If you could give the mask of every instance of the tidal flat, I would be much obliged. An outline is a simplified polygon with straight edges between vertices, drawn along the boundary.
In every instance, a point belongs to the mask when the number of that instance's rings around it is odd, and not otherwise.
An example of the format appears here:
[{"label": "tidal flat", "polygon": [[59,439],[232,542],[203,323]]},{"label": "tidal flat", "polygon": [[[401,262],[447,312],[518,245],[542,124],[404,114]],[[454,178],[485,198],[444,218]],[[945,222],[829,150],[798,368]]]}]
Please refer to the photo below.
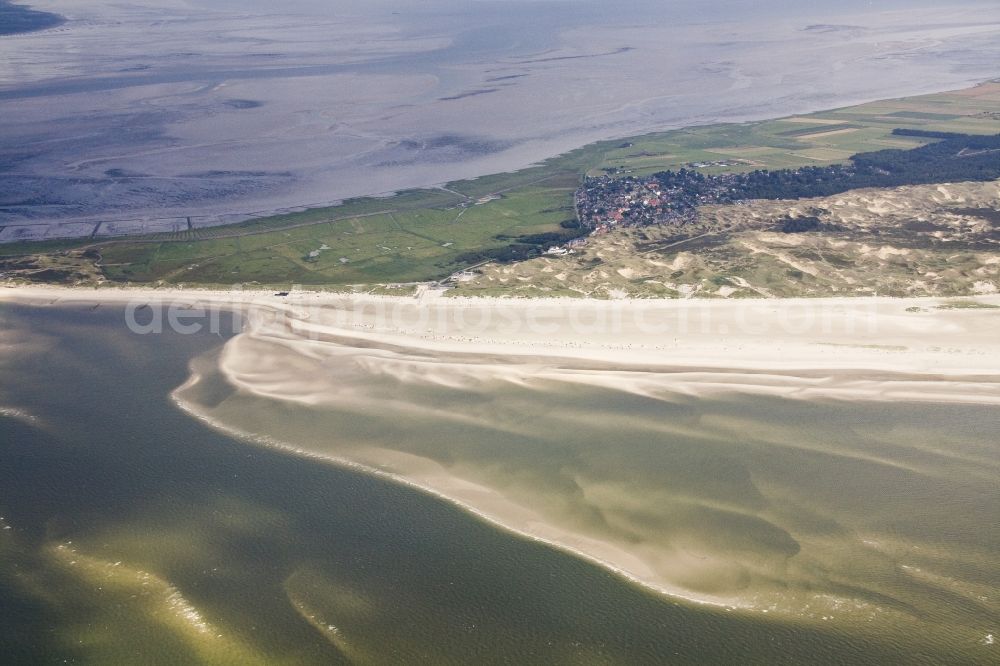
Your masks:
[{"label": "tidal flat", "polygon": [[[242,332],[136,335],[125,328],[122,307],[107,299],[41,299],[32,305],[5,303],[0,311],[0,427],[3,431],[0,555],[4,641],[18,656],[99,662],[140,655],[146,663],[206,662],[543,663],[861,663],[990,663],[998,621],[996,436],[998,420],[988,363],[973,375],[975,334],[955,334],[955,325],[983,325],[991,310],[940,310],[926,316],[900,312],[884,330],[889,346],[824,347],[826,376],[798,374],[798,385],[788,390],[801,347],[789,346],[773,374],[679,373],[658,384],[663,367],[618,369],[532,350],[526,362],[483,350],[484,332],[464,356],[401,348],[399,330],[319,336],[301,342],[287,330],[253,325]],[[891,365],[907,340],[935,341],[930,320],[951,331],[954,348],[910,356],[917,377],[898,377]],[[859,358],[883,360],[882,372],[842,372]],[[935,397],[935,381],[960,398],[949,402]],[[918,371],[929,357],[952,362]],[[425,345],[463,342],[427,337]]]},{"label": "tidal flat", "polygon": [[632,0],[618,7],[599,2],[429,2],[292,2],[281,5],[205,0],[187,2],[35,0],[37,8],[66,16],[61,28],[0,39],[0,226],[25,227],[19,239],[91,235],[99,222],[125,233],[173,231],[195,226],[220,225],[271,213],[517,170],[596,141],[696,125],[767,118],[968,86],[996,76],[998,7],[983,0],[948,3],[849,0],[823,10],[781,0],[753,3]]}]

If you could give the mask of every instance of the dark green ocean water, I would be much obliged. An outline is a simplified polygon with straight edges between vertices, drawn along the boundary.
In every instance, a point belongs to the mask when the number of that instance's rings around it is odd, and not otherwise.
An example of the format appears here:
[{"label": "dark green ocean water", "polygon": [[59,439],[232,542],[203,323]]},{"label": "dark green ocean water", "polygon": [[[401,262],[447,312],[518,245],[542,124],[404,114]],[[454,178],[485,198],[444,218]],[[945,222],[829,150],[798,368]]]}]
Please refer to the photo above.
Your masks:
[{"label": "dark green ocean water", "polygon": [[[999,655],[987,645],[960,645],[896,624],[891,628],[828,625],[679,603],[644,590],[599,567],[535,542],[512,536],[436,498],[357,471],[254,446],[221,435],[178,409],[168,395],[189,377],[188,362],[225,342],[215,334],[136,336],[125,331],[121,313],[110,306],[67,308],[1,305],[0,310],[0,657],[3,663],[387,663],[539,664],[794,663],[988,663]],[[981,577],[996,582],[996,571],[984,570]]]}]

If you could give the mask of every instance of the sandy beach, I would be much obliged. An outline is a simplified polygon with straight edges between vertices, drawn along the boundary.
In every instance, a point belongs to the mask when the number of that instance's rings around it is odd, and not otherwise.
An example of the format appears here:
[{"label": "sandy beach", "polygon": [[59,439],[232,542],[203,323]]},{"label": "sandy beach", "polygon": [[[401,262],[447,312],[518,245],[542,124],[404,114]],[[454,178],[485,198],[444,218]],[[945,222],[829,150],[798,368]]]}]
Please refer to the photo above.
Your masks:
[{"label": "sandy beach", "polygon": [[[170,308],[177,310],[180,325],[210,325],[209,311],[220,308],[245,311],[249,325],[240,337],[247,343],[280,341],[283,352],[316,354],[327,340],[342,349],[356,347],[386,360],[386,372],[403,371],[399,358],[416,356],[426,382],[434,381],[434,368],[455,372],[462,364],[466,375],[505,377],[512,381],[526,373],[570,381],[611,383],[640,391],[659,384],[690,393],[720,390],[753,391],[803,398],[836,397],[847,399],[920,399],[994,404],[1000,401],[1000,342],[993,332],[1000,317],[1000,295],[951,299],[847,298],[764,300],[630,300],[447,298],[435,292],[412,298],[303,291],[280,297],[269,291],[223,291],[168,289],[116,289],[82,290],[48,287],[19,287],[0,290],[0,299],[51,305],[81,303],[159,305],[161,326],[170,326]],[[306,376],[289,376],[286,398],[321,403],[324,390]],[[234,350],[226,358],[235,365],[241,356]],[[153,322],[149,317],[133,316],[140,325]]]},{"label": "sandy beach", "polygon": [[[280,297],[272,292],[127,289],[80,290],[30,287],[0,290],[0,300],[48,306],[71,305],[125,306],[125,321],[147,336],[155,327],[212,325],[214,310],[240,311],[246,327],[174,393],[175,403],[195,417],[238,438],[387,475],[458,504],[496,525],[594,560],[639,583],[679,598],[731,607],[776,608],[765,590],[716,583],[745,576],[774,577],[776,564],[759,553],[736,562],[727,550],[676,548],[647,530],[641,542],[575,522],[544,490],[526,490],[473,457],[458,443],[442,455],[350,431],[354,423],[370,424],[386,418],[420,425],[433,420],[432,432],[483,430],[502,442],[528,436],[530,419],[498,418],[491,408],[457,404],[462,397],[551,391],[615,396],[663,405],[696,404],[730,396],[756,396],[814,404],[907,404],[993,406],[1000,404],[1000,342],[994,333],[1000,318],[1000,296],[960,299],[838,299],[734,301],[649,301],[531,300],[447,298],[435,293],[409,298],[303,292]],[[265,403],[343,415],[335,446],[297,434],[294,420],[279,423],[256,415]],[[214,374],[236,390],[237,407],[218,409],[200,396],[206,377]],[[852,463],[905,466],[874,451],[835,449],[834,454]],[[614,506],[624,493],[641,493],[641,485],[611,493],[604,481],[585,491],[588,502]],[[698,439],[701,428],[652,419],[643,428]],[[782,525],[769,511],[753,509],[753,519]],[[572,427],[582,427],[589,413],[581,408]],[[543,436],[557,442],[563,435],[553,432]],[[609,427],[595,415],[593,427]]]},{"label": "sandy beach", "polygon": [[1000,4],[993,0],[847,0],[824,8],[786,1],[526,2],[260,0],[0,0],[0,273],[0,622],[0,644],[10,663],[316,663],[713,664],[996,663],[1000,622],[1000,186],[994,137],[1000,130]]}]

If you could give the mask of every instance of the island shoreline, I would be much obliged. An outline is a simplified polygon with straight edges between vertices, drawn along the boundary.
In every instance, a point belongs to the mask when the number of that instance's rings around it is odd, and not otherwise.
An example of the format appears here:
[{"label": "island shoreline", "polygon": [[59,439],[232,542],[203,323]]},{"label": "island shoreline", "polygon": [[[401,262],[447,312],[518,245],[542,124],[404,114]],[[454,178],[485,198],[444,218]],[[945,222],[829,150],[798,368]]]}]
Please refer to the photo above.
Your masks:
[{"label": "island shoreline", "polygon": [[[920,402],[1000,405],[1000,340],[989,337],[1000,316],[1000,296],[980,297],[975,306],[950,309],[955,299],[852,298],[737,301],[713,300],[656,300],[510,299],[371,296],[298,292],[283,297],[264,291],[237,292],[173,289],[97,289],[31,287],[0,289],[0,302],[48,307],[104,305],[140,311],[173,307],[189,315],[214,309],[245,314],[250,323],[227,342],[215,371],[240,393],[311,407],[338,404],[338,393],[325,384],[324,372],[306,378],[297,374],[296,356],[321,364],[325,353],[358,353],[368,365],[406,358],[428,382],[462,364],[476,377],[517,383],[540,380],[622,391],[656,399],[672,394],[689,401],[733,393],[791,400]],[[324,454],[220,422],[184,395],[203,379],[193,363],[187,381],[170,394],[175,405],[194,418],[237,439],[389,479],[438,497],[510,533],[544,543],[590,561],[647,590],[686,603],[750,611],[754,606],[744,599],[699,594],[672,585],[647,566],[642,558],[611,543],[566,529],[490,487],[458,475],[435,462],[386,449],[350,457]],[[705,335],[696,327],[658,346],[638,327],[552,330],[530,326],[506,333],[501,325],[517,316],[544,326],[613,311],[643,312],[672,317],[707,312],[715,323],[729,328],[745,316],[752,325],[782,317],[797,321],[824,308],[837,320],[876,321],[869,338],[860,339],[843,331],[788,332],[784,338],[752,326],[723,335]],[[430,312],[428,320],[391,319],[394,308],[407,314]],[[288,368],[257,377],[262,353],[268,368]],[[484,326],[482,315],[497,311],[504,316]]]},{"label": "island shoreline", "polygon": [[[991,77],[984,79],[971,79],[957,87],[937,88],[886,98],[868,97],[840,100],[837,105],[788,112],[777,115],[769,114],[682,121],[638,134],[616,135],[574,147],[513,169],[467,176],[463,178],[403,189],[387,190],[317,202],[310,202],[254,211],[233,211],[222,213],[143,217],[132,214],[124,216],[107,216],[92,214],[78,218],[61,218],[49,220],[32,220],[31,224],[50,224],[54,226],[77,224],[94,224],[98,227],[141,219],[151,222],[184,218],[191,220],[205,218],[229,220],[223,223],[210,223],[196,228],[213,229],[225,229],[258,222],[279,216],[329,210],[335,214],[337,209],[352,201],[367,200],[391,202],[393,198],[412,192],[445,190],[459,183],[473,183],[479,180],[505,176],[515,176],[523,172],[541,168],[567,158],[576,152],[591,149],[604,144],[629,143],[664,134],[732,125],[736,126],[777,121],[795,117],[816,115],[868,104],[897,101],[926,96],[961,93],[1000,81],[1000,78]],[[97,237],[92,237],[94,244],[145,242],[144,238],[148,233],[140,232]],[[30,240],[26,242],[44,243],[50,240],[67,241],[84,241],[87,235]],[[0,245],[26,241],[11,239],[0,241]],[[11,222],[7,226],[19,226],[28,223],[22,220]],[[161,238],[147,242],[168,242]],[[68,20],[62,16],[58,25]]]}]

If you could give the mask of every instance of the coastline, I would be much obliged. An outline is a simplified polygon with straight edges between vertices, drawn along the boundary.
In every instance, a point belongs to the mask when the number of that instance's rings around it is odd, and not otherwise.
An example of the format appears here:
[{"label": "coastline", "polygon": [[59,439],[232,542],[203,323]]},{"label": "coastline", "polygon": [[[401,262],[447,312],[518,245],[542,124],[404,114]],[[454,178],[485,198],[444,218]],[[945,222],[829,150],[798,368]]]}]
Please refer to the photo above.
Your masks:
[{"label": "coastline", "polygon": [[[344,468],[391,481],[416,490],[453,505],[504,532],[539,543],[598,565],[626,581],[649,591],[698,606],[709,606],[730,610],[749,610],[750,606],[735,598],[695,596],[680,588],[657,582],[648,575],[648,568],[637,558],[611,544],[574,534],[551,524],[541,523],[541,516],[489,489],[455,477],[442,476],[420,478],[392,472],[347,458],[316,453],[288,443],[246,432],[217,421],[201,413],[181,397],[183,391],[196,385],[201,378],[195,373],[171,394],[171,398],[175,405],[191,417],[229,436],[253,445],[277,450],[299,457]],[[646,572],[647,576],[635,573],[635,569]]]},{"label": "coastline", "polygon": [[[466,273],[432,256],[442,275],[424,269],[415,230],[442,256],[464,257],[532,227],[493,236],[512,210],[538,222],[559,211],[516,196],[546,181],[574,194],[563,216],[583,221],[576,187],[613,166],[654,184],[636,161],[652,164],[672,151],[617,142],[659,141],[717,126],[734,157],[759,123],[786,122],[791,146],[840,108],[773,115],[823,97],[780,97],[768,108],[733,87],[743,120],[711,115],[615,138],[545,144],[553,156],[457,181],[239,216],[220,224],[111,235],[119,223],[94,214],[89,235],[19,242],[0,258],[0,363],[8,369],[0,412],[13,432],[12,502],[0,522],[14,546],[13,573],[30,568],[44,593],[43,566],[81,580],[78,605],[68,576],[58,578],[46,631],[60,635],[81,608],[65,643],[101,648],[102,635],[173,654],[173,622],[223,661],[267,634],[288,642],[290,659],[308,659],[309,636],[337,658],[365,660],[383,651],[429,659],[435,645],[501,648],[510,637],[515,660],[547,642],[553,660],[737,661],[747,654],[822,661],[908,658],[990,660],[1000,615],[1000,583],[985,575],[998,564],[990,518],[998,512],[1000,401],[1000,245],[1000,180],[981,196],[967,183],[933,185],[946,202],[928,210],[961,221],[925,248],[916,226],[937,224],[910,190],[891,200],[859,189],[874,217],[819,233],[762,240],[751,232],[718,236],[720,254],[743,246],[756,260],[713,264],[716,247],[687,228],[690,253],[630,229],[590,239],[563,259],[488,261]],[[0,38],[29,60],[35,42],[70,45],[89,30],[86,18],[30,0],[0,0]],[[947,113],[927,100],[992,91],[983,117],[951,132],[1000,133],[1000,77],[941,90],[949,78],[909,78],[898,87],[926,85],[926,116]],[[859,106],[885,107],[885,127],[897,127],[896,87],[869,88]],[[42,544],[37,563],[20,532],[30,524],[74,527]],[[788,219],[842,210],[803,198],[774,208]],[[930,58],[940,51],[905,35],[884,57]],[[54,23],[5,33],[7,9]],[[255,103],[235,78],[219,85],[236,102]],[[426,226],[444,209],[458,239]],[[852,288],[815,288],[829,274],[846,275]],[[616,147],[622,157],[586,166],[593,154]],[[822,84],[831,104],[844,101],[834,79]],[[229,612],[244,589],[254,613]],[[380,200],[401,241],[380,227]],[[880,145],[861,120],[857,144]],[[812,156],[851,154],[835,141]],[[432,202],[438,189],[456,195],[462,203]],[[738,230],[741,210],[715,216]],[[102,482],[66,482],[91,469]],[[262,661],[282,654],[260,639]],[[205,212],[240,201],[204,200]],[[592,280],[580,289],[569,262]],[[719,169],[755,162],[725,157]],[[898,287],[912,276],[930,287]],[[838,269],[810,274],[814,261]],[[575,608],[586,613],[579,640]],[[115,211],[110,197],[94,210]]]},{"label": "coastline", "polygon": [[[372,376],[435,389],[542,383],[620,392],[654,400],[709,400],[730,395],[754,395],[793,401],[1000,405],[1000,341],[992,334],[1000,320],[1000,296],[979,297],[976,308],[940,309],[968,299],[835,298],[744,301],[699,300],[625,301],[367,296],[302,292],[283,297],[261,291],[236,292],[168,289],[86,289],[31,287],[0,289],[0,301],[42,306],[97,305],[180,313],[190,324],[214,309],[238,312],[246,317],[246,329],[227,342],[212,371],[243,395],[300,407],[345,409],[362,419],[379,413],[369,394],[344,393],[344,377],[321,369],[356,363]],[[421,455],[369,446],[333,454],[303,448],[273,433],[255,434],[216,416],[194,397],[203,374],[193,365],[187,382],[170,395],[174,403],[194,419],[247,442],[389,478],[439,497],[505,530],[587,559],[642,587],[680,601],[743,610],[766,609],[771,602],[689,591],[664,575],[663,559],[641,549],[633,552],[614,542],[564,526],[460,469],[453,469]],[[673,552],[670,567],[698,571],[714,562]],[[463,422],[463,413],[434,411],[427,416]],[[668,335],[641,326],[656,321],[674,330]],[[400,407],[394,398],[385,409]]]},{"label": "coastline", "polygon": [[[715,373],[721,387],[775,393],[769,372],[787,373],[784,378],[801,382],[800,389],[818,395],[833,388],[810,388],[811,372],[842,372],[856,382],[866,373],[894,373],[900,381],[910,376],[935,381],[1000,377],[1000,342],[990,335],[988,323],[1000,319],[1000,295],[957,297],[848,297],[772,299],[634,299],[604,300],[573,298],[442,297],[438,291],[414,297],[303,291],[280,297],[270,290],[223,290],[163,288],[83,288],[44,286],[9,286],[0,290],[0,300],[47,305],[78,304],[158,304],[186,309],[222,309],[266,316],[248,329],[248,334],[275,332],[304,341],[334,339],[345,344],[363,343],[436,354],[503,355],[526,363],[538,359],[597,365],[652,367],[697,384],[707,379],[697,373]],[[761,382],[729,381],[727,376],[749,379],[759,375]]]},{"label": "coastline", "polygon": [[[227,210],[184,211],[141,216],[149,223],[175,224],[182,220],[206,220],[205,224],[195,225],[199,229],[227,228],[242,224],[253,224],[276,217],[330,210],[334,215],[339,208],[356,201],[383,201],[390,204],[394,198],[414,192],[448,191],[458,186],[497,178],[512,177],[537,170],[551,169],[554,175],[562,169],[560,164],[588,151],[606,151],[615,146],[676,133],[730,126],[737,127],[816,115],[872,104],[905,100],[928,96],[962,93],[1000,81],[999,77],[971,78],[942,87],[922,88],[889,97],[862,95],[840,99],[835,103],[806,108],[790,108],[785,112],[768,111],[741,115],[714,116],[700,120],[696,118],[666,123],[661,126],[637,134],[629,133],[596,139],[512,168],[489,172],[483,172],[426,184],[417,184],[374,192],[354,193],[328,200],[286,201],[276,206],[237,211]],[[99,229],[127,223],[139,219],[132,213],[119,215],[90,213],[80,217],[14,221],[7,224],[12,227],[48,224],[54,227],[81,225],[90,225],[94,228],[83,235],[71,234],[28,240],[28,242],[63,241],[83,241],[89,235],[102,242],[128,242],[134,238],[140,242],[146,234],[164,235],[164,232],[123,232],[95,235]],[[23,32],[31,32],[57,26],[67,21],[63,16],[28,9],[25,11],[58,17],[58,23]],[[19,239],[3,239],[0,244],[25,242]],[[0,12],[5,5],[11,0],[0,0]]]}]

